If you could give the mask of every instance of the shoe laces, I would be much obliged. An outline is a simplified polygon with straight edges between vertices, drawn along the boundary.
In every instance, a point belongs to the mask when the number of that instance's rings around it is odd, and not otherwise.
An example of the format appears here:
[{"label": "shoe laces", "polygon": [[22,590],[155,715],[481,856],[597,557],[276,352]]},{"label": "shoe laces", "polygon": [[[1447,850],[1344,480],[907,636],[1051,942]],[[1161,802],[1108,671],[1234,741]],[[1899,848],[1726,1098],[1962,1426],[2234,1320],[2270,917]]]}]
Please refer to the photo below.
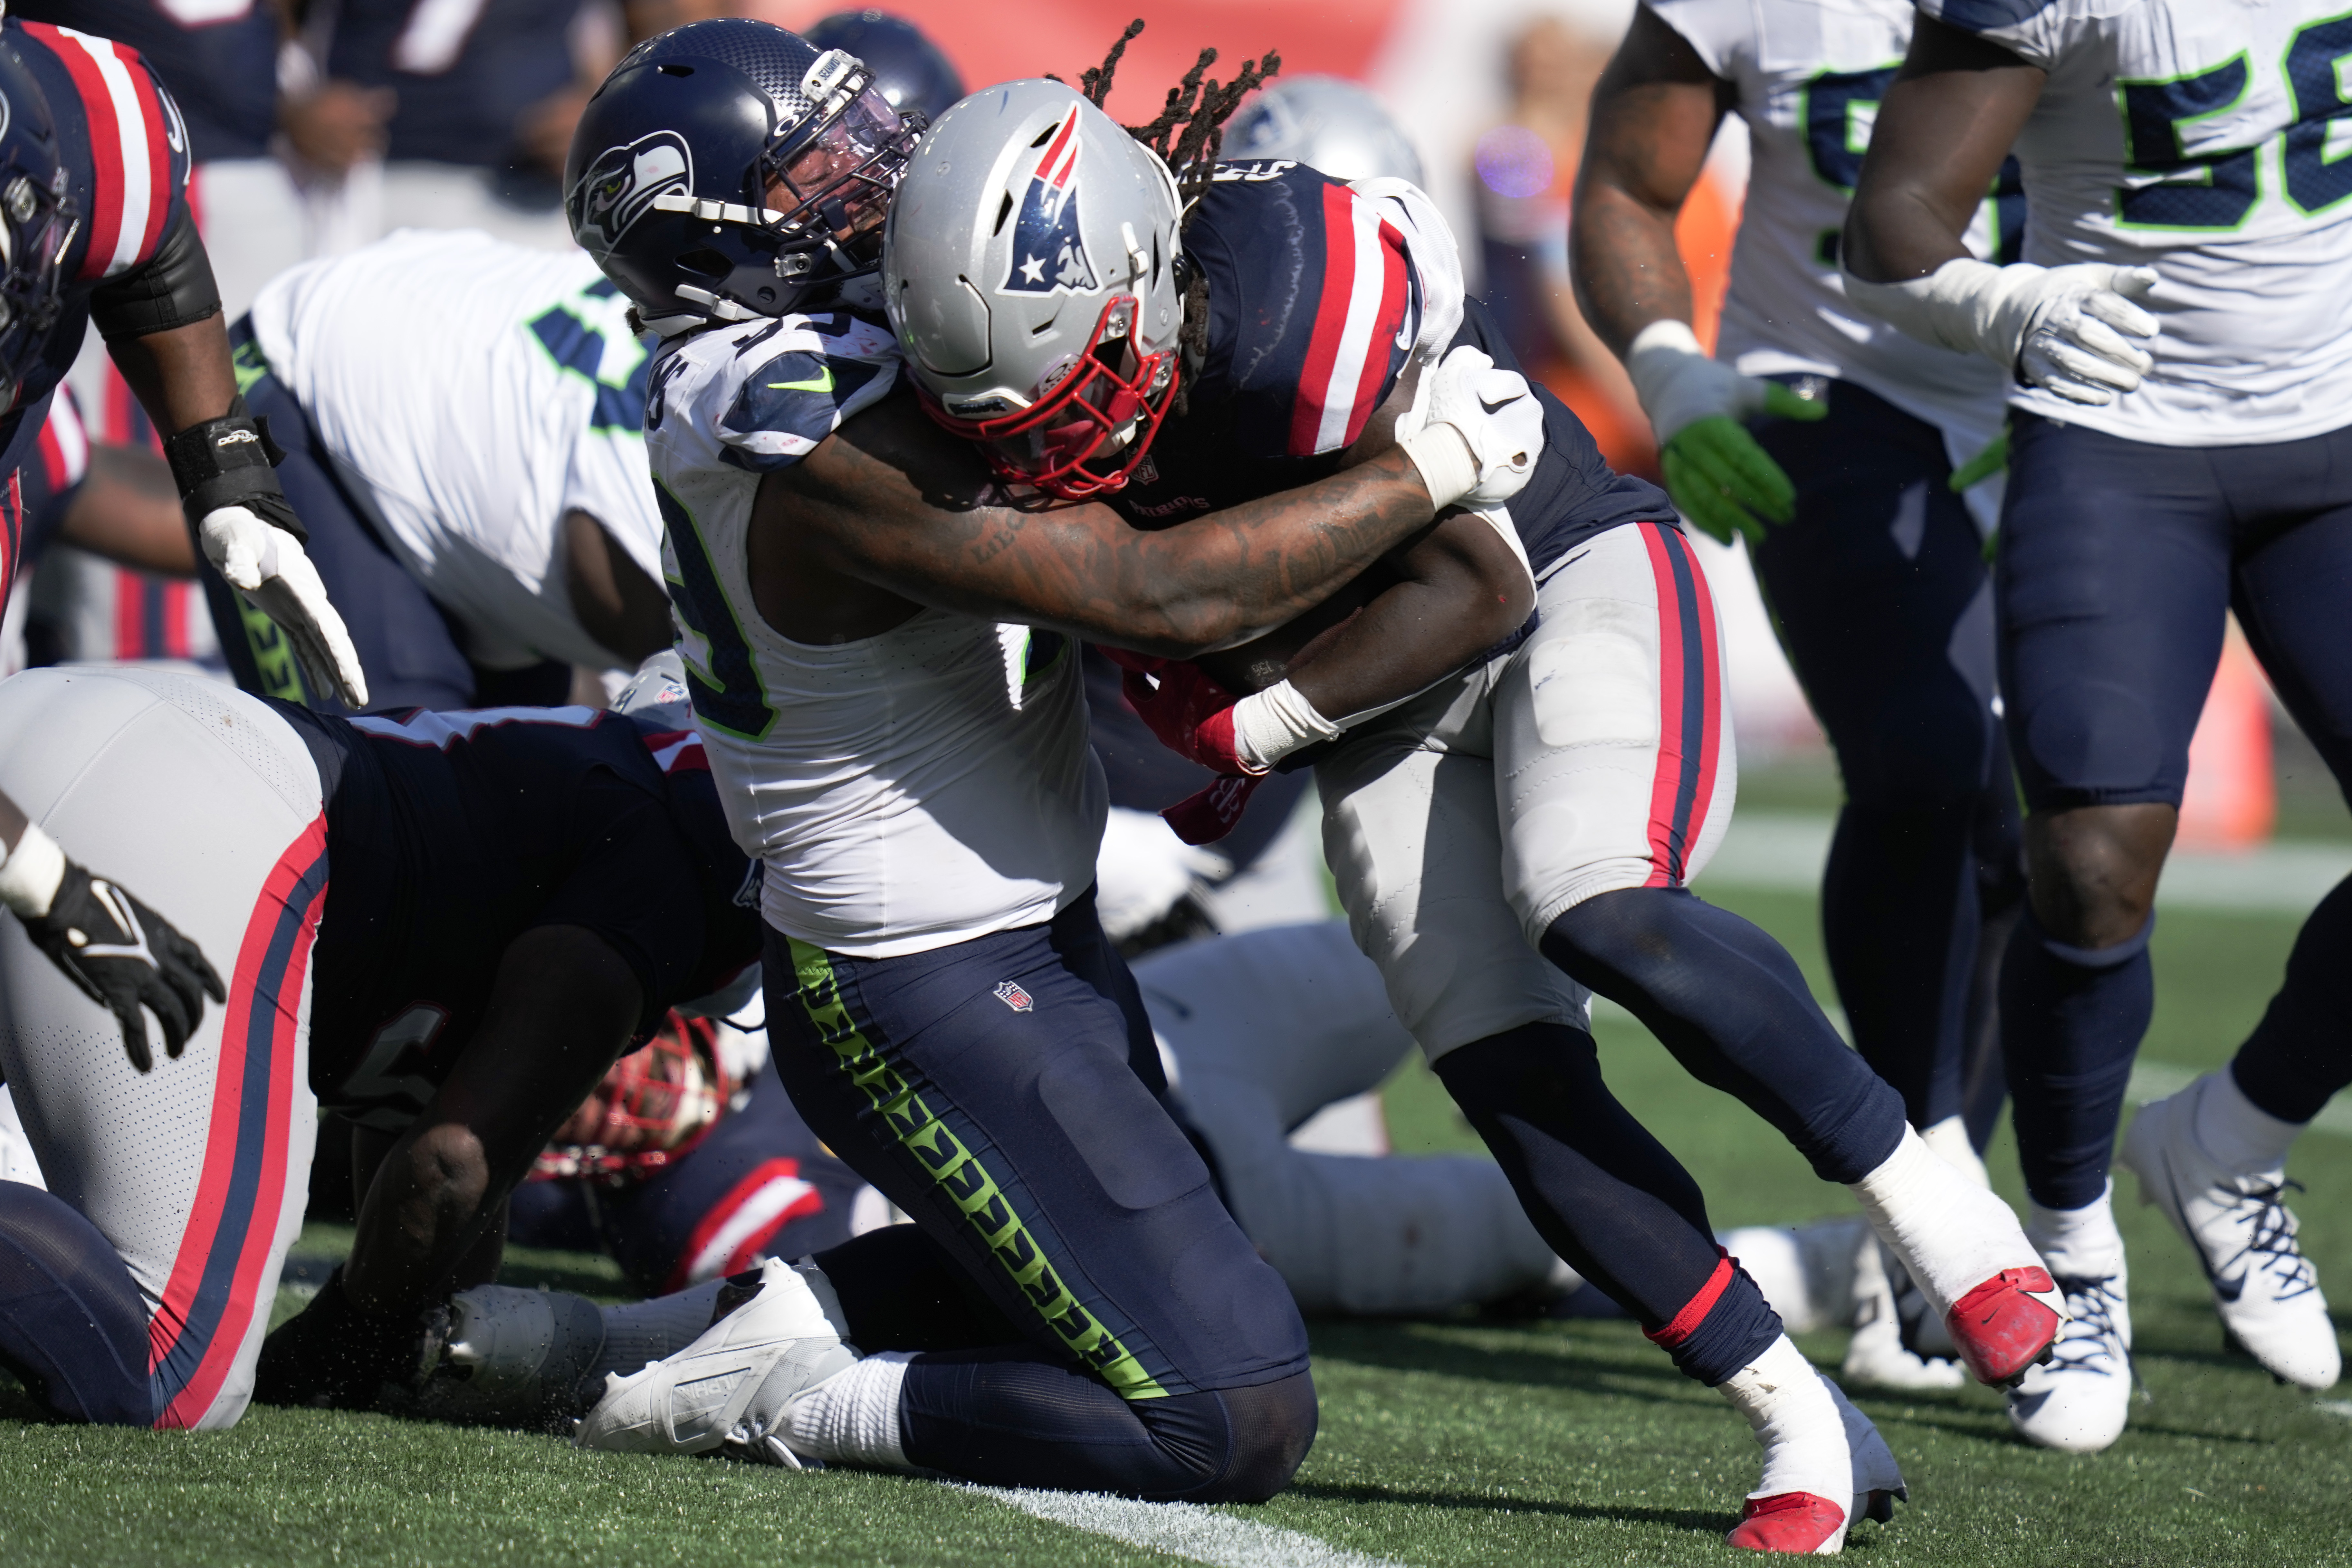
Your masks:
[{"label": "shoe laces", "polygon": [[2102,1356],[2113,1358],[2125,1369],[2131,1364],[2116,1318],[2124,1299],[2114,1276],[2089,1279],[2060,1279],[2056,1281],[2063,1293],[2071,1321],[2062,1325],[2046,1370],[2053,1374],[2074,1372],[2112,1376],[2112,1370],[2093,1364]]},{"label": "shoe laces", "polygon": [[2231,1220],[2246,1229],[2249,1237],[2231,1264],[2244,1259],[2249,1271],[2264,1273],[2273,1280],[2272,1300],[2284,1302],[2318,1289],[2315,1266],[2300,1252],[2295,1217],[2284,1204],[2285,1191],[2304,1191],[2303,1184],[2289,1179],[2243,1192]]}]

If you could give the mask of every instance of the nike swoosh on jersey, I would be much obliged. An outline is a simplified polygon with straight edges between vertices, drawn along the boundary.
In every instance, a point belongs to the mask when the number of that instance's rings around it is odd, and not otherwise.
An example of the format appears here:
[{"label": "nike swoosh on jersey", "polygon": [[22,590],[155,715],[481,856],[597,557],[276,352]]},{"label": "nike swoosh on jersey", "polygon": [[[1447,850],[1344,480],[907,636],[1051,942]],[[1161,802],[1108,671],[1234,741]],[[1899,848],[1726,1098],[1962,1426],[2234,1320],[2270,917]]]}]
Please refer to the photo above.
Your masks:
[{"label": "nike swoosh on jersey", "polygon": [[819,393],[828,393],[834,390],[835,384],[832,367],[828,363],[818,377],[813,380],[765,384],[770,389]]}]

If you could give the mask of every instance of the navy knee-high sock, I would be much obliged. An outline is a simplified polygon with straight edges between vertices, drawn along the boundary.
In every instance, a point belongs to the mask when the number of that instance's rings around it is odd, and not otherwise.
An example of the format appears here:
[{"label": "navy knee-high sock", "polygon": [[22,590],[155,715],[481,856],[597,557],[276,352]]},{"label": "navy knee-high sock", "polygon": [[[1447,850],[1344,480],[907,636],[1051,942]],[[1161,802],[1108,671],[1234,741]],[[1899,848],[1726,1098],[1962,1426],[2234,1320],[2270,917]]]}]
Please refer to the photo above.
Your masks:
[{"label": "navy knee-high sock", "polygon": [[1781,1131],[1823,1179],[1847,1184],[1859,1180],[1892,1154],[1903,1136],[1903,1099],[1843,1043],[1816,1003],[1794,962],[1770,936],[1748,922],[1680,889],[1647,888],[1604,892],[1559,915],[1544,936],[1540,949],[1549,960],[1590,990],[1628,1007],[1700,1081],[1731,1093]]},{"label": "navy knee-high sock", "polygon": [[1711,1234],[1701,1193],[1686,1171],[1615,1099],[1601,1078],[1591,1037],[1559,1025],[1533,1023],[1458,1048],[1439,1058],[1433,1069],[1500,1163],[1539,1234],[1562,1258],[1637,1319],[1688,1374],[1712,1386],[1759,1355],[1781,1332],[1780,1321],[1743,1271],[1726,1267]]},{"label": "navy knee-high sock", "polygon": [[154,1422],[154,1402],[148,1373],[148,1327],[146,1307],[131,1275],[112,1246],[88,1218],[56,1196],[28,1184],[0,1182],[0,1362],[26,1384],[49,1411],[67,1420],[146,1427]]},{"label": "navy knee-high sock", "polygon": [[1938,805],[1886,807],[1851,801],[1841,813],[1822,886],[1822,918],[1827,957],[1858,1050],[1873,1069],[1901,1094],[1909,1121],[1923,1129],[1960,1112],[1971,984],[1980,923],[1974,800],[1965,798]]},{"label": "navy knee-high sock", "polygon": [[2077,1209],[2096,1201],[2104,1191],[2134,1057],[2153,1013],[2153,976],[2147,949],[2154,916],[2132,940],[2110,948],[2085,951],[2052,940],[2030,910],[2010,942],[2004,962],[2000,998],[2005,1062],[2025,1184],[2034,1201],[2050,1209]]},{"label": "navy knee-high sock", "polygon": [[2352,878],[2335,887],[2307,919],[2291,952],[2284,985],[2231,1066],[2237,1085],[2259,1109],[2284,1121],[2300,1123],[2312,1120],[2334,1094],[2352,1082]]}]

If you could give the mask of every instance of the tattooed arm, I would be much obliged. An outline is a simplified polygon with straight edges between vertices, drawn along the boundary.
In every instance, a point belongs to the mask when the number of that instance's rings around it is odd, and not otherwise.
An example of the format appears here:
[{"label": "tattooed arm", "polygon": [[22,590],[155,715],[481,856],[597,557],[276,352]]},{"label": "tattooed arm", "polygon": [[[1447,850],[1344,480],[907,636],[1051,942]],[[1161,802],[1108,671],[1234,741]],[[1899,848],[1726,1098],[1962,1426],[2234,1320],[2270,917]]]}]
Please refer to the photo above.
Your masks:
[{"label": "tattooed arm", "polygon": [[763,479],[752,520],[750,566],[754,597],[761,616],[784,637],[814,644],[872,637],[929,606],[1011,620],[1179,658],[1246,641],[1311,609],[1385,554],[1430,528],[1433,513],[1416,468],[1396,450],[1310,485],[1160,531],[1140,531],[1099,504],[1034,509],[1007,505],[971,447],[937,429],[910,397],[896,397],[848,422],[803,460]]},{"label": "tattooed arm", "polygon": [[1675,245],[1675,225],[1683,204],[1700,176],[1717,126],[1731,104],[1732,85],[1713,75],[1686,40],[1646,7],[1638,7],[1623,45],[1597,86],[1570,228],[1571,268],[1579,304],[1596,331],[1621,358],[1641,329],[1658,320],[1692,320],[1691,282]]}]

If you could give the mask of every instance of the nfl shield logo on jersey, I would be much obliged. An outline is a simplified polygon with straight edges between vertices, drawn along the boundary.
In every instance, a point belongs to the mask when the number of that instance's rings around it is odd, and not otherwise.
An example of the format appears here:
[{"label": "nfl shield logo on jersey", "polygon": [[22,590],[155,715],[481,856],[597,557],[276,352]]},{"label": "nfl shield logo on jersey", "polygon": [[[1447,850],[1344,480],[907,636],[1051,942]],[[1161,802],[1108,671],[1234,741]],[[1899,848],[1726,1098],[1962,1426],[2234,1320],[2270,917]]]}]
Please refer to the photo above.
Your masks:
[{"label": "nfl shield logo on jersey", "polygon": [[1081,141],[1078,132],[1082,106],[1074,106],[1056,130],[1023,196],[1012,252],[1011,268],[1001,291],[1037,293],[1094,289],[1097,285],[1079,231],[1076,172]]},{"label": "nfl shield logo on jersey", "polygon": [[1019,1013],[1028,1013],[1034,1009],[1033,999],[1025,990],[1015,983],[1005,980],[993,988],[993,994],[1009,1008]]},{"label": "nfl shield logo on jersey", "polygon": [[623,147],[610,147],[598,156],[580,184],[576,199],[582,207],[576,226],[584,239],[592,233],[607,250],[650,208],[656,196],[668,191],[687,192],[692,188],[691,155],[685,140],[675,132],[662,130]]}]

